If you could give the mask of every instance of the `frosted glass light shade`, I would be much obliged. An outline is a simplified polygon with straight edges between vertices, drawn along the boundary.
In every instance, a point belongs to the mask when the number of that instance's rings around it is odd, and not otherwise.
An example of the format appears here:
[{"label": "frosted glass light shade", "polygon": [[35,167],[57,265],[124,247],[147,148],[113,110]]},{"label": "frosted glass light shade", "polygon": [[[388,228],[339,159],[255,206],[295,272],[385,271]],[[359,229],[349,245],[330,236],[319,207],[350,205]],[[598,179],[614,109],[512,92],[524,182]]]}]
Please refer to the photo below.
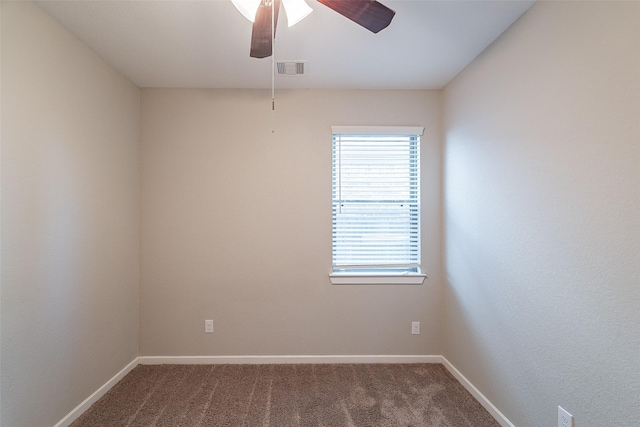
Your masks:
[{"label": "frosted glass light shade", "polygon": [[[287,17],[288,25],[290,27],[294,25],[314,10],[303,0],[282,0]],[[257,10],[262,0],[231,0],[234,5],[249,21],[254,22]]]},{"label": "frosted glass light shade", "polygon": [[260,4],[261,0],[231,0],[234,5],[249,21],[254,22],[257,10]]},{"label": "frosted glass light shade", "polygon": [[312,12],[314,10],[303,0],[282,0],[285,10],[287,16],[288,26],[289,27],[293,26]]}]

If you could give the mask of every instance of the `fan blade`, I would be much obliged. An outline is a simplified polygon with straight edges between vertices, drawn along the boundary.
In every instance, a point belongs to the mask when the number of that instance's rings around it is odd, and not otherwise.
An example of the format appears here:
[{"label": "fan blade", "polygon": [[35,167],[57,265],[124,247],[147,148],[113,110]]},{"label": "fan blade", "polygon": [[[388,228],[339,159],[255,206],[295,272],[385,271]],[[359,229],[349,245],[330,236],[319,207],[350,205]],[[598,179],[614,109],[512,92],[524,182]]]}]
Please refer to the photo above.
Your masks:
[{"label": "fan blade", "polygon": [[377,33],[388,26],[395,15],[395,11],[374,0],[317,0],[321,3],[353,21],[374,33]]},{"label": "fan blade", "polygon": [[[262,0],[258,8],[252,30],[250,57],[259,58],[264,58],[272,55],[272,41],[275,36],[275,29],[277,25],[277,21],[280,8],[280,0]],[[274,12],[273,23],[274,33],[272,38],[272,7],[275,7]]]}]

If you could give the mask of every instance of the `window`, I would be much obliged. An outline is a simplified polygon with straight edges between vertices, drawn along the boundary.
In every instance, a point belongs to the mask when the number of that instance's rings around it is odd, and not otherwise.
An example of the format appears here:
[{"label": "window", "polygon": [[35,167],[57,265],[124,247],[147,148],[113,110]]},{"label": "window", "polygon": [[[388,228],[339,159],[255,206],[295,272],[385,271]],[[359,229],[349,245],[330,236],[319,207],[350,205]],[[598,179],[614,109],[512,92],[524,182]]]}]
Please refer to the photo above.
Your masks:
[{"label": "window", "polygon": [[420,138],[424,128],[414,127],[334,127],[332,129],[332,270],[331,279],[333,284],[387,284],[394,283],[421,284],[425,278],[420,269]]}]

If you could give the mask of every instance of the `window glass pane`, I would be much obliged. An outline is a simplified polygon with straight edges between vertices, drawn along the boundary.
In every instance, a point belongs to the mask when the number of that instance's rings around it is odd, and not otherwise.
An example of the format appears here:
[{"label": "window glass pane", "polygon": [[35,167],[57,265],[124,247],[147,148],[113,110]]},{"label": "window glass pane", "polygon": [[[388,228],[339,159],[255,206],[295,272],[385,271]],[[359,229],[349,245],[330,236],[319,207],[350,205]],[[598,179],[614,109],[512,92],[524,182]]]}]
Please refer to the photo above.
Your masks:
[{"label": "window glass pane", "polygon": [[346,271],[397,272],[419,272],[420,252],[419,163],[419,135],[373,135],[333,134],[333,272]]}]

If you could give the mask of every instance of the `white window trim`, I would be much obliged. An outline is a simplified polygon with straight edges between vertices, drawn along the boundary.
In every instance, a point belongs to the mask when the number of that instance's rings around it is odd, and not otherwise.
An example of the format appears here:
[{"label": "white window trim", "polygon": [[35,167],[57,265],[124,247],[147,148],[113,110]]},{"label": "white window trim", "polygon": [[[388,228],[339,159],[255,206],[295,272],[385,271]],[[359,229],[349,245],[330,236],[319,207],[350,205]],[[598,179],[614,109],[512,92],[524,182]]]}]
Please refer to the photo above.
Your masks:
[{"label": "white window trim", "polygon": [[422,285],[427,276],[421,273],[399,274],[354,273],[330,273],[329,275],[332,285]]},{"label": "white window trim", "polygon": [[424,133],[424,127],[418,126],[331,126],[332,134],[350,134],[365,135],[369,134],[376,135],[417,135],[422,136]]},{"label": "white window trim", "polygon": [[[402,273],[398,274],[386,273],[345,273],[331,272],[329,276],[332,285],[422,285],[424,280],[428,278],[426,274],[420,273]],[[364,135],[368,134],[387,135],[392,135],[405,134],[422,136],[424,133],[424,127],[418,126],[331,126],[332,134],[355,134]]]}]

